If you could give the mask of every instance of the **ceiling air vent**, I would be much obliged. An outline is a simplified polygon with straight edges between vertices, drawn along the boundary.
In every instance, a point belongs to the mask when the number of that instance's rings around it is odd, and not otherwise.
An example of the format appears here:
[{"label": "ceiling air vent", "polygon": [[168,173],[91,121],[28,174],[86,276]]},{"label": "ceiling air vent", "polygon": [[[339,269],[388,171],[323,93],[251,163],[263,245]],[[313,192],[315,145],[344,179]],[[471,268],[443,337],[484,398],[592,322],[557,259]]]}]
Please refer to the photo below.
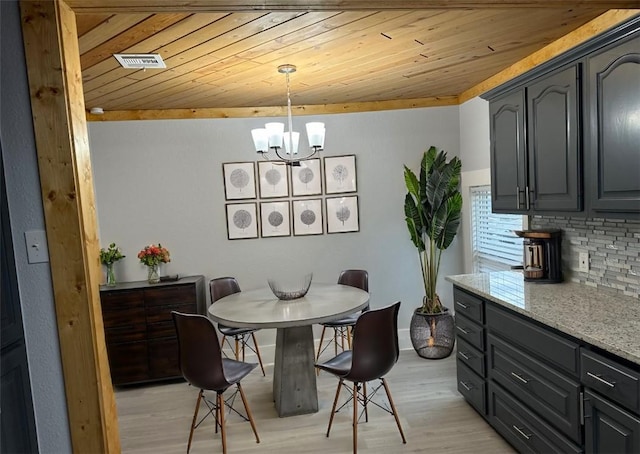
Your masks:
[{"label": "ceiling air vent", "polygon": [[162,58],[159,54],[114,54],[114,56],[123,67],[129,69],[143,69],[150,68],[154,69],[163,68],[167,68]]}]

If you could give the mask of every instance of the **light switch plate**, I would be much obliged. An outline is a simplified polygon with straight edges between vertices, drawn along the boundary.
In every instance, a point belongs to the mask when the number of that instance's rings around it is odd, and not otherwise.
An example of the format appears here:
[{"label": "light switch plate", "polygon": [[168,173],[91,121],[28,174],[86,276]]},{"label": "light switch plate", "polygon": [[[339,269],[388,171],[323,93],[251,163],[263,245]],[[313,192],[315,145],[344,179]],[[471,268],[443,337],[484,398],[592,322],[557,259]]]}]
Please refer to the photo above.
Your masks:
[{"label": "light switch plate", "polygon": [[587,252],[580,252],[579,255],[579,262],[578,271],[583,272],[589,272],[589,253]]},{"label": "light switch plate", "polygon": [[25,238],[27,250],[28,263],[43,263],[49,261],[46,233],[42,230],[25,231]]}]

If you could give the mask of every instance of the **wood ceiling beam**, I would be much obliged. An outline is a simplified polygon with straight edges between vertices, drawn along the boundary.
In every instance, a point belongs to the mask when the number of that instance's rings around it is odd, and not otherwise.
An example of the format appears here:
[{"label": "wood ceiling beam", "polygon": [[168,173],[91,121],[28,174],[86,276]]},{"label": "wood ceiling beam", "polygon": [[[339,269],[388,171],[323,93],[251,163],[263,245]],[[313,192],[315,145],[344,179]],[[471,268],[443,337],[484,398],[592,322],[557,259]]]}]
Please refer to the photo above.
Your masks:
[{"label": "wood ceiling beam", "polygon": [[302,11],[394,10],[445,9],[502,8],[591,8],[595,9],[628,8],[640,8],[640,0],[576,0],[572,1],[558,0],[545,1],[535,0],[418,0],[398,2],[383,0],[243,0],[239,1],[225,0],[67,0],[67,2],[76,13],[104,13],[161,12],[248,11],[252,10],[271,11],[293,10]]},{"label": "wood ceiling beam", "polygon": [[[101,115],[87,114],[87,121],[117,121],[140,120],[177,119],[232,118],[271,117],[281,117],[287,115],[286,108],[282,106],[274,106],[272,107],[221,108],[184,109],[140,110],[108,111]],[[293,116],[365,112],[455,105],[459,104],[457,96],[398,100],[318,105],[298,106],[292,106]]]},{"label": "wood ceiling beam", "polygon": [[62,0],[24,1],[20,3],[25,52],[44,212],[58,334],[72,447],[75,453],[120,453],[116,404],[109,371],[99,293],[101,275],[95,201],[81,78],[81,73],[75,15]]}]

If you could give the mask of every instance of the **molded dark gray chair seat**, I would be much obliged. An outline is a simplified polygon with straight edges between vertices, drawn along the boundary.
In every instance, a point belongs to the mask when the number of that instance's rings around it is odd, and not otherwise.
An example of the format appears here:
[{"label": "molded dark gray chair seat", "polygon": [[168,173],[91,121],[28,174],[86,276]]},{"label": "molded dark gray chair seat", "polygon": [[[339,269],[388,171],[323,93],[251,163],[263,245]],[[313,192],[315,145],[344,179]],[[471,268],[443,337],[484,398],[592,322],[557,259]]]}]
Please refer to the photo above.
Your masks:
[{"label": "molded dark gray chair seat", "polygon": [[[369,309],[369,304],[362,311],[333,320],[321,323],[323,327],[316,357],[317,362],[322,354],[332,343],[334,346],[334,354],[338,355],[338,346],[343,350],[351,349],[352,329],[355,325],[358,318],[361,314]],[[349,269],[341,272],[338,280],[338,284],[347,285],[358,288],[368,292],[368,274],[366,270]],[[325,333],[327,328],[333,329],[333,340],[323,346]],[[345,340],[347,344],[347,348],[345,349]]]},{"label": "molded dark gray chair seat", "polygon": [[[356,335],[353,340],[353,349],[342,352],[330,360],[315,364],[317,368],[335,375],[339,380],[326,435],[328,438],[335,413],[341,410],[348,402],[353,402],[353,452],[357,453],[357,428],[360,417],[364,414],[368,422],[368,404],[373,404],[393,415],[400,433],[403,444],[406,440],[387,383],[384,377],[393,367],[399,358],[399,350],[397,328],[397,319],[401,302],[397,302],[385,308],[363,312],[358,319],[355,326]],[[390,408],[371,400],[382,386],[384,388]],[[337,408],[340,392],[343,386],[352,394],[341,406]],[[367,394],[367,382],[380,379],[380,383],[371,393]],[[358,415],[358,403],[362,404],[363,412]],[[345,381],[353,382],[352,388],[346,386]]]},{"label": "molded dark gray chair seat", "polygon": [[[258,345],[255,337],[255,333],[259,329],[251,328],[243,328],[229,327],[222,324],[217,325],[218,330],[223,336],[221,342],[221,348],[224,348],[225,341],[233,352],[236,360],[240,360],[240,354],[243,362],[245,359],[245,351],[247,348],[256,353],[263,375],[266,376]],[[222,277],[213,279],[209,283],[211,299],[212,304],[224,297],[241,291],[238,283],[236,279],[232,277]],[[229,342],[228,337],[234,338],[235,342],[235,347]],[[251,339],[253,347],[247,342]]]},{"label": "molded dark gray chair seat", "polygon": [[[213,323],[206,316],[195,314],[187,314],[171,311],[177,334],[179,347],[179,360],[181,372],[190,385],[200,389],[195,408],[188,441],[187,454],[190,450],[194,431],[209,415],[213,414],[215,418],[215,433],[220,428],[223,452],[226,453],[225,406],[249,422],[256,438],[256,443],[260,442],[253,417],[240,382],[246,376],[257,367],[257,363],[248,363],[222,357],[221,350]],[[246,417],[232,407],[236,393],[240,394],[246,413]],[[201,402],[205,403],[209,411],[197,422],[198,414]],[[223,396],[224,392],[235,384],[237,390],[226,401]],[[211,391],[216,393],[215,403],[205,395],[205,391]]]}]

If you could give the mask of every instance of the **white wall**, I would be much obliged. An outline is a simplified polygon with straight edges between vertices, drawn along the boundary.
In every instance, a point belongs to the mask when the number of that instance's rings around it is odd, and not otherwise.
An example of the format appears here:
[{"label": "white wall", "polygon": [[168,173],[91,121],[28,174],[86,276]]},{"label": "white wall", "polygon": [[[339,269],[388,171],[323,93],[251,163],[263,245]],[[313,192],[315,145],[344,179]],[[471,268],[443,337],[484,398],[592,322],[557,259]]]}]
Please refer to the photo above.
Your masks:
[{"label": "white wall", "polygon": [[71,452],[71,445],[56,321],[53,293],[49,263],[28,264],[24,232],[31,230],[44,230],[44,219],[38,168],[22,37],[19,5],[18,1],[0,1],[1,42],[0,88],[2,101],[0,105],[0,135],[11,226],[2,225],[2,229],[11,228],[15,260],[32,392],[38,442],[41,452],[60,453]]},{"label": "white wall", "polygon": [[471,207],[470,196],[470,188],[474,186],[490,185],[490,154],[489,103],[477,96],[459,106],[460,130],[460,155],[463,165],[461,180],[461,190],[463,197],[463,207],[461,227],[458,239],[462,242],[464,273],[472,273],[470,214]]},{"label": "white wall", "polygon": [[[233,240],[227,240],[222,162],[256,161],[249,130],[260,126],[268,119],[175,120],[89,123],[89,130],[101,242],[103,246],[116,241],[127,257],[116,265],[116,278],[122,281],[146,279],[146,268],[137,261],[136,254],[146,244],[160,242],[170,250],[173,259],[162,271],[166,274],[203,274],[206,279],[229,275],[237,277],[243,290],[264,286],[272,270],[284,264],[303,270],[313,270],[315,282],[335,282],[341,269],[362,268],[369,270],[372,307],[379,307],[400,300],[402,304],[399,322],[401,328],[407,328],[413,308],[421,304],[423,294],[417,254],[407,234],[403,210],[405,191],[403,172],[404,163],[417,170],[424,150],[433,145],[446,150],[451,157],[459,154],[458,106],[448,107],[294,118],[294,129],[302,129],[302,122],[317,120],[326,122],[327,136],[323,156],[356,154],[361,232],[318,236]],[[462,253],[456,240],[443,257],[441,277],[462,272]],[[445,304],[452,305],[451,286],[443,280],[438,289]]]}]

